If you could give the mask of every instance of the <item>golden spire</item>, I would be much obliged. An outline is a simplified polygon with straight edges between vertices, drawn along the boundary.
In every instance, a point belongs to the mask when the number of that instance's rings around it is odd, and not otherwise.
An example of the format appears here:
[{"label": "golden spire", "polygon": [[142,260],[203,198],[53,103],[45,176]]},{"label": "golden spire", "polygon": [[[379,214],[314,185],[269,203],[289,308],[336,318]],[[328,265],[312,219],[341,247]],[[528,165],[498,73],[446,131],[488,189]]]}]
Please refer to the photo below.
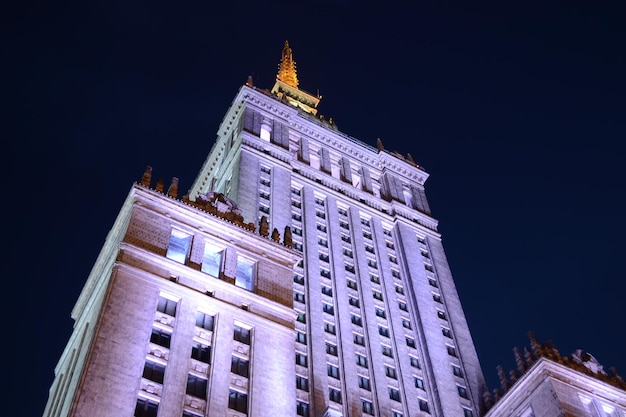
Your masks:
[{"label": "golden spire", "polygon": [[293,60],[292,54],[292,50],[289,46],[288,41],[286,40],[282,51],[282,55],[277,76],[277,79],[293,87],[298,88],[298,81],[296,73],[296,64]]}]

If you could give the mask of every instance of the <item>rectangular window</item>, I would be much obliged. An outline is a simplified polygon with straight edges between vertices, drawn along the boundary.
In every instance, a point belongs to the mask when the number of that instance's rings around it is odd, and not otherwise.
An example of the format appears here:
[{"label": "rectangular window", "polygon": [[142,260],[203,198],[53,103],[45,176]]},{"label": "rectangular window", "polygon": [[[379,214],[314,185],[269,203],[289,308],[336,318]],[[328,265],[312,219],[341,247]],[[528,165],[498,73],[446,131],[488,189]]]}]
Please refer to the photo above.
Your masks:
[{"label": "rectangular window", "polygon": [[304,377],[297,375],[296,376],[296,388],[307,392],[309,391],[309,388],[308,379]]},{"label": "rectangular window", "polygon": [[360,316],[352,315],[351,316],[351,322],[356,325],[358,326],[362,326],[362,319]]},{"label": "rectangular window", "polygon": [[349,297],[349,303],[351,306],[359,308],[360,307],[360,303],[358,299],[357,298]]},{"label": "rectangular window", "polygon": [[422,411],[429,412],[429,407],[427,401],[420,399],[419,400],[419,409]]},{"label": "rectangular window", "polygon": [[411,329],[411,324],[409,320],[403,319],[402,322],[403,327],[409,329]]},{"label": "rectangular window", "polygon": [[458,377],[462,377],[463,375],[461,368],[455,365],[452,365],[453,374]]},{"label": "rectangular window", "polygon": [[330,364],[327,364],[327,375],[333,378],[338,379],[339,379],[339,369],[336,367]]},{"label": "rectangular window", "polygon": [[358,354],[356,354],[356,361],[357,365],[367,368],[368,367],[367,363],[367,359],[365,356]]},{"label": "rectangular window", "polygon": [[297,401],[297,415],[300,416],[305,417],[309,417],[309,404],[301,401]]},{"label": "rectangular window", "polygon": [[333,315],[334,315],[334,309],[332,305],[324,303],[322,303],[323,307],[323,311],[328,314]]},{"label": "rectangular window", "polygon": [[393,353],[391,347],[385,345],[381,345],[381,350],[383,354],[384,355],[388,357],[393,357]]},{"label": "rectangular window", "polygon": [[393,388],[389,387],[388,390],[389,394],[389,398],[396,401],[400,401],[400,392],[397,390]]},{"label": "rectangular window", "polygon": [[186,263],[190,252],[192,240],[192,235],[177,229],[172,229],[171,232],[167,250],[166,257],[176,261],[183,264],[187,264]]},{"label": "rectangular window", "polygon": [[307,345],[306,334],[298,331],[297,331],[296,332],[296,342]]},{"label": "rectangular window", "polygon": [[[386,315],[385,310],[379,308],[375,308],[375,315],[381,318],[386,318]],[[375,296],[374,298],[381,299],[382,299],[382,294],[378,293],[379,292],[374,292]],[[376,298],[376,294],[380,294],[380,298]]]},{"label": "rectangular window", "polygon": [[325,322],[324,325],[324,329],[327,333],[335,335],[336,333],[336,328],[334,324],[327,322]]},{"label": "rectangular window", "polygon": [[228,408],[238,411],[242,413],[247,414],[248,410],[248,394],[237,391],[231,389],[229,392],[229,397]]},{"label": "rectangular window", "polygon": [[[464,417],[473,417],[473,413],[472,410],[464,408],[463,410],[464,412]],[[534,415],[533,413],[532,415]]]},{"label": "rectangular window", "polygon": [[437,314],[440,319],[448,321],[447,320],[447,318],[445,312],[441,311],[442,310],[437,310]]},{"label": "rectangular window", "polygon": [[[349,279],[347,279],[347,284],[348,288],[350,288],[354,290],[357,290],[357,285],[356,281]],[[353,265],[352,268],[354,268]]]},{"label": "rectangular window", "polygon": [[414,348],[416,348],[415,340],[413,338],[407,337],[406,338],[406,342],[407,346]]},{"label": "rectangular window", "polygon": [[[381,301],[383,300],[383,296],[381,292],[376,290],[373,290],[373,298],[377,299],[377,300]],[[385,318],[384,311],[381,310],[383,315],[379,315],[379,309],[377,309],[376,312],[377,316],[378,314],[380,318],[381,317]]]},{"label": "rectangular window", "polygon": [[139,398],[136,403],[135,411],[134,416],[137,417],[156,417],[158,410],[158,403],[145,399]]},{"label": "rectangular window", "polygon": [[192,350],[191,357],[196,360],[206,363],[210,363],[211,357],[211,346],[210,346],[195,342],[192,346]]},{"label": "rectangular window", "polygon": [[249,374],[249,361],[244,359],[237,356],[232,356],[231,361],[231,372],[238,375],[243,377],[248,378]]},{"label": "rectangular window", "polygon": [[165,366],[151,361],[146,361],[143,372],[142,377],[158,383],[163,385],[164,374],[165,370]]},{"label": "rectangular window", "polygon": [[458,392],[460,397],[467,399],[468,399],[468,393],[466,388],[461,386],[457,386]]},{"label": "rectangular window", "polygon": [[247,290],[252,291],[254,287],[254,282],[256,271],[256,262],[250,259],[238,255],[237,260],[237,269],[235,281],[235,285],[239,287]]},{"label": "rectangular window", "polygon": [[294,300],[301,303],[305,303],[305,298],[304,294],[298,292],[294,292]]},{"label": "rectangular window", "polygon": [[438,287],[438,285],[436,281],[437,280],[435,280],[431,278],[427,279],[429,280],[429,285],[430,285],[436,288]]},{"label": "rectangular window", "polygon": [[338,353],[337,346],[333,344],[326,342],[326,353],[331,355],[333,356],[337,356]]},{"label": "rectangular window", "polygon": [[379,334],[382,336],[389,337],[389,329],[386,327],[380,326],[378,327],[379,331]]},{"label": "rectangular window", "polygon": [[399,305],[399,309],[403,311],[408,311],[407,304],[401,301],[397,304]]},{"label": "rectangular window", "polygon": [[201,271],[215,277],[220,277],[220,273],[222,269],[222,262],[224,258],[224,249],[211,244],[207,242],[205,244],[201,268]]},{"label": "rectangular window", "polygon": [[304,285],[304,278],[303,276],[298,274],[294,274],[293,277],[294,282],[301,285]]},{"label": "rectangular window", "polygon": [[296,353],[295,359],[295,363],[298,365],[305,367],[309,366],[308,365],[307,355],[306,357],[306,355],[300,353]]},{"label": "rectangular window", "polygon": [[329,388],[329,400],[340,404],[342,403],[341,392],[333,388]]},{"label": "rectangular window", "polygon": [[359,387],[368,391],[371,391],[371,385],[370,381],[367,377],[359,375],[358,376],[358,381]]},{"label": "rectangular window", "polygon": [[411,366],[416,368],[420,369],[419,359],[415,357],[411,356],[410,357],[410,362]]},{"label": "rectangular window", "polygon": [[161,313],[169,315],[173,317],[175,317],[176,313],[177,302],[162,296],[160,296],[158,302],[157,307],[157,311],[161,312]]},{"label": "rectangular window", "polygon": [[196,314],[196,326],[207,330],[212,331],[214,330],[214,323],[215,317],[212,315],[208,314],[198,311]]},{"label": "rectangular window", "polygon": [[159,329],[153,328],[150,340],[150,342],[166,348],[170,348],[171,338],[171,334]]},{"label": "rectangular window", "polygon": [[423,390],[425,389],[424,386],[424,381],[420,378],[416,377],[414,378],[415,386],[415,387]]},{"label": "rectangular window", "polygon": [[397,373],[395,368],[387,366],[385,366],[385,372],[386,376],[393,379],[397,379]]},{"label": "rectangular window", "polygon": [[240,326],[235,325],[234,330],[234,340],[238,341],[244,344],[249,345],[251,344],[251,330]]},{"label": "rectangular window", "polygon": [[353,339],[354,343],[358,345],[363,346],[365,345],[364,338],[364,336],[356,333],[353,334]]},{"label": "rectangular window", "polygon": [[207,380],[191,374],[188,374],[188,377],[186,390],[186,394],[199,398],[206,400],[207,396]]},{"label": "rectangular window", "polygon": [[372,402],[368,400],[362,399],[361,400],[362,408],[362,412],[365,414],[370,415],[374,415],[373,406]]},{"label": "rectangular window", "polygon": [[455,347],[447,345],[447,351],[450,356],[456,357],[457,355]]},{"label": "rectangular window", "polygon": [[442,333],[445,337],[452,338],[452,335],[450,329],[446,328],[442,328]]}]

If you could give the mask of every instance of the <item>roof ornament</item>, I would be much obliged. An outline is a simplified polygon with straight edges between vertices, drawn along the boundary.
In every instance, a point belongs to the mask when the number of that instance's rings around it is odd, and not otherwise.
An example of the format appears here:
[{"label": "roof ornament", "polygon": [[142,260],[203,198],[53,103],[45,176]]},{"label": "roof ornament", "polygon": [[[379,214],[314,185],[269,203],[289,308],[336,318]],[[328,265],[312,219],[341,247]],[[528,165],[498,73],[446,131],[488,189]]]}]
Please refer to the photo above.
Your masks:
[{"label": "roof ornament", "polygon": [[296,69],[296,64],[293,59],[292,50],[289,46],[288,41],[286,40],[282,51],[282,55],[277,76],[277,79],[297,89],[299,83],[297,78]]}]

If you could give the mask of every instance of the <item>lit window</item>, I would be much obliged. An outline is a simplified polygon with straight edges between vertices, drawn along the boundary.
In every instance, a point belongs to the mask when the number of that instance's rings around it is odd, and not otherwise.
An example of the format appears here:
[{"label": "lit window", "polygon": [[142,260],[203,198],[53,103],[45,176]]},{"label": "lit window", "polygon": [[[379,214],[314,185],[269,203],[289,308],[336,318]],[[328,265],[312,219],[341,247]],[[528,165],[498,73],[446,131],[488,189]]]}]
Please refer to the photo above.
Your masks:
[{"label": "lit window", "polygon": [[256,262],[244,257],[238,256],[237,259],[237,270],[235,282],[236,286],[249,290],[253,290],[256,266]]},{"label": "lit window", "polygon": [[211,357],[211,346],[206,345],[199,343],[194,343],[192,346],[192,350],[191,357],[196,360],[206,363],[210,363]]},{"label": "lit window", "polygon": [[203,399],[207,399],[207,380],[194,375],[188,374],[188,377],[186,390],[186,394]]},{"label": "lit window", "polygon": [[192,239],[192,235],[188,233],[181,231],[177,229],[172,229],[171,232],[166,257],[181,263],[185,264],[189,255]]},{"label": "lit window", "polygon": [[202,262],[201,271],[211,275],[215,277],[219,277],[221,269],[223,257],[224,249],[210,244],[209,243],[205,243],[203,258]]}]

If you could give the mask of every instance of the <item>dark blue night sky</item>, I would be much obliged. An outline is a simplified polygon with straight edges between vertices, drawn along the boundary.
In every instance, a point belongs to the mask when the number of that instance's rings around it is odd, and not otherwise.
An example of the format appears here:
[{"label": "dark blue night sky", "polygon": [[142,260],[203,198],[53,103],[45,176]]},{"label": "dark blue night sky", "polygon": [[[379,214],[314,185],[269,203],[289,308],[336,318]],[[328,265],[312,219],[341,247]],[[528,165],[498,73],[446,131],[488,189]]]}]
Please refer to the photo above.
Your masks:
[{"label": "dark blue night sky", "polygon": [[55,365],[72,330],[70,312],[127,193],[149,164],[157,178],[179,177],[181,191],[189,188],[211,147],[220,122],[240,86],[250,74],[258,87],[272,88],[285,39],[292,46],[302,90],[323,95],[318,111],[326,118],[332,117],[341,131],[372,146],[379,137],[386,149],[410,155],[430,173],[426,188],[489,387],[498,388],[496,365],[514,370],[512,348],[528,346],[527,331],[534,331],[540,341],[552,340],[563,356],[581,347],[626,378],[625,331],[625,275],[621,264],[626,252],[624,141],[626,137],[626,5],[622,2],[533,1],[515,2],[377,2],[374,7],[351,1],[301,3],[228,2],[216,10],[216,2],[22,2],[3,16],[2,30],[5,161],[5,221],[9,230],[4,322],[10,324],[3,350],[9,367],[8,416],[42,416]]}]

